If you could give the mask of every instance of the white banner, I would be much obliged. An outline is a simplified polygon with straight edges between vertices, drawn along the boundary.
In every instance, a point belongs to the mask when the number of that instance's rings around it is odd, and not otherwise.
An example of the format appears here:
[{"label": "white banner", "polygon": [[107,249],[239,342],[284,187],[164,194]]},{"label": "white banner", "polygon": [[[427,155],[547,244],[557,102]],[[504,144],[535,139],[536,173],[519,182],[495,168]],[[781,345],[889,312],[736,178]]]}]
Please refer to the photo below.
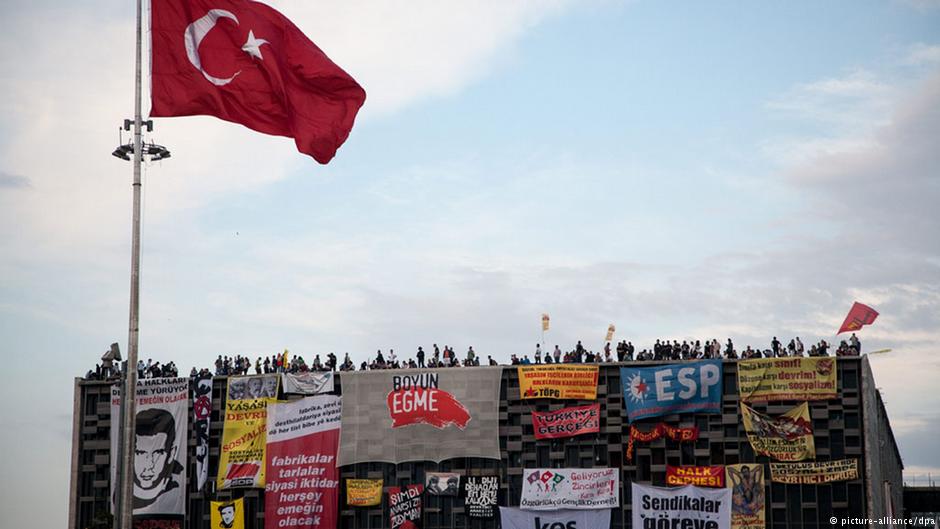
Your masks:
[{"label": "white banner", "polygon": [[619,507],[620,493],[619,468],[598,468],[596,469],[524,469],[523,474],[523,487],[520,508],[532,510],[583,509],[605,509]]},{"label": "white banner", "polygon": [[119,382],[111,386],[111,390],[110,411],[111,415],[110,424],[110,497],[111,513],[117,513],[116,504],[118,493],[116,489],[118,485],[117,478],[118,455],[120,448],[120,430],[121,426],[120,422],[121,412],[121,395],[123,382]]},{"label": "white banner", "polygon": [[530,529],[534,527],[540,529],[610,529],[611,509],[586,510],[575,510],[567,509],[552,511],[530,511],[507,507],[500,507],[501,525],[503,529]]},{"label": "white banner", "polygon": [[[169,514],[185,515],[189,380],[187,377],[141,379],[137,380],[133,480],[133,515]],[[112,506],[115,500],[116,468],[120,428],[121,403],[120,384],[114,384],[111,393],[111,436],[112,464],[111,468]]]},{"label": "white banner", "polygon": [[332,372],[306,372],[304,373],[286,373],[282,374],[282,386],[284,393],[311,395],[326,393],[330,393],[334,391],[334,377]]},{"label": "white banner", "polygon": [[632,528],[637,529],[655,529],[659,527],[691,527],[705,529],[721,529],[730,528],[732,493],[730,488],[719,489],[698,487],[691,485],[668,488],[646,486],[632,483]]}]

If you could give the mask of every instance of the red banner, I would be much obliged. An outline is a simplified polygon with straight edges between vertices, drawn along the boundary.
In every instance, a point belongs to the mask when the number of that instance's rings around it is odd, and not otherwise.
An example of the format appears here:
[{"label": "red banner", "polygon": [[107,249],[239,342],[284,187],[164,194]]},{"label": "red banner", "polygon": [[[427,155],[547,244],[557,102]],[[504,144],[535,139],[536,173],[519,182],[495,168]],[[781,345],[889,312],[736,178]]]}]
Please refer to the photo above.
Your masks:
[{"label": "red banner", "polygon": [[725,470],[723,465],[711,466],[682,466],[676,467],[667,465],[666,470],[666,484],[672,486],[693,485],[702,487],[725,488]]},{"label": "red banner", "polygon": [[268,407],[267,429],[265,508],[265,529],[279,529],[287,527],[294,529],[331,529],[338,526],[338,481],[339,475],[336,463],[340,429],[341,398],[333,395],[321,395],[284,403],[273,404]]},{"label": "red banner", "polygon": [[589,405],[565,408],[551,412],[532,412],[532,422],[536,439],[548,439],[570,437],[587,433],[598,433],[600,422],[600,404]]},{"label": "red banner", "polygon": [[649,442],[665,437],[678,442],[698,440],[699,430],[697,426],[684,428],[670,426],[664,423],[659,423],[653,429],[648,432],[644,432],[638,429],[635,425],[631,425],[626,453],[626,460],[632,461],[634,441]]}]

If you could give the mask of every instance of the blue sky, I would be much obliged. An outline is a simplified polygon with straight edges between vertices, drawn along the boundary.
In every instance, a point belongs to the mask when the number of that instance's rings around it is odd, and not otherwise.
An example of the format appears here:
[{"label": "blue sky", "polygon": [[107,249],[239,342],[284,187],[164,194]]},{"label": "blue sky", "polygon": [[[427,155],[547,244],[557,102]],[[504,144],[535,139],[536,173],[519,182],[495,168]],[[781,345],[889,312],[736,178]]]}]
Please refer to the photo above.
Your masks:
[{"label": "blue sky", "polygon": [[[869,303],[882,313],[876,324],[860,333],[864,349],[894,349],[871,359],[910,475],[940,472],[932,440],[939,435],[936,344],[940,341],[940,186],[938,182],[940,118],[940,4],[934,1],[749,3],[569,1],[387,4],[281,1],[274,4],[363,85],[369,98],[347,143],[327,167],[297,153],[291,140],[267,137],[211,118],[158,119],[152,139],[170,147],[174,158],[146,168],[140,355],[188,367],[209,365],[217,354],[269,355],[286,347],[302,355],[349,352],[358,363],[379,348],[411,355],[418,345],[445,344],[506,360],[510,353],[531,353],[540,338],[540,313],[553,316],[546,342],[570,348],[579,339],[598,349],[609,322],[641,348],[657,339],[719,339],[766,347],[772,337],[830,340],[853,300]],[[130,219],[130,165],[108,156],[118,141],[116,126],[132,113],[133,3],[101,0],[67,7],[59,2],[13,2],[0,7],[0,322],[3,358],[1,419],[9,425],[0,438],[12,478],[0,481],[0,508],[15,527],[59,527],[65,520],[72,378],[90,369],[113,340],[126,350]],[[49,510],[28,509],[39,484],[54,483]]]}]

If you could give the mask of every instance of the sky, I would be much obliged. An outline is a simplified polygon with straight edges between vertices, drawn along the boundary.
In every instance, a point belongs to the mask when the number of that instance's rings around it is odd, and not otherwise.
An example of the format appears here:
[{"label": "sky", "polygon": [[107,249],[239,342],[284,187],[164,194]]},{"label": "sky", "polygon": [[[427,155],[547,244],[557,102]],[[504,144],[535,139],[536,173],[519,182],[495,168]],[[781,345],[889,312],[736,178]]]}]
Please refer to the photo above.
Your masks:
[{"label": "sky", "polygon": [[[350,137],[326,167],[297,152],[292,142],[207,117],[157,119],[149,140],[168,146],[173,158],[144,167],[140,355],[181,368],[209,367],[218,354],[257,357],[286,349],[305,357],[348,352],[357,364],[380,349],[406,357],[437,342],[507,362],[510,354],[533,354],[536,342],[601,349],[608,324],[617,325],[616,337],[647,348],[657,339],[732,339],[737,346],[769,347],[770,338],[831,341],[853,301],[868,303],[882,315],[859,333],[863,350],[892,349],[870,357],[876,381],[883,393],[909,481],[939,475],[940,397],[935,388],[940,369],[940,46],[940,2],[929,0],[799,2],[439,1],[392,2],[283,0],[272,3],[363,86],[368,96]],[[117,127],[133,114],[134,4],[128,1],[0,1],[0,354],[6,367],[0,372],[0,447],[7,477],[0,481],[0,511],[11,528],[63,527],[67,508],[73,379],[93,367],[113,341],[127,351],[132,165],[109,155],[121,140]],[[37,490],[49,490],[44,509],[35,509]],[[551,330],[542,337],[540,314],[551,315]]]}]

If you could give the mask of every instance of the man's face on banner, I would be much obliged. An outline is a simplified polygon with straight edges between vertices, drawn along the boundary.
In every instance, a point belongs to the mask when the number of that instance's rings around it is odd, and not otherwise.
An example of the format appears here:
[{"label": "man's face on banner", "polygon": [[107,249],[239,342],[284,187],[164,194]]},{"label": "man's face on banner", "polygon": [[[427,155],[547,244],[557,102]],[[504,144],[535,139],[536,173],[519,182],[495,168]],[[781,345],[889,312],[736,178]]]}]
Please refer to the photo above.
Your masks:
[{"label": "man's face on banner", "polygon": [[264,379],[264,395],[270,397],[275,397],[277,394],[278,376],[269,376]]},{"label": "man's face on banner", "polygon": [[221,519],[223,526],[228,527],[232,527],[235,517],[235,509],[234,505],[228,505],[220,509],[220,513]]},{"label": "man's face on banner", "polygon": [[164,432],[160,432],[153,435],[136,435],[134,464],[135,468],[135,483],[144,490],[150,490],[162,484],[164,478],[168,475],[172,468],[171,464],[175,459],[176,448],[172,446],[172,442]]},{"label": "man's face on banner", "polygon": [[248,397],[261,397],[262,382],[261,378],[250,378],[248,381]]}]

